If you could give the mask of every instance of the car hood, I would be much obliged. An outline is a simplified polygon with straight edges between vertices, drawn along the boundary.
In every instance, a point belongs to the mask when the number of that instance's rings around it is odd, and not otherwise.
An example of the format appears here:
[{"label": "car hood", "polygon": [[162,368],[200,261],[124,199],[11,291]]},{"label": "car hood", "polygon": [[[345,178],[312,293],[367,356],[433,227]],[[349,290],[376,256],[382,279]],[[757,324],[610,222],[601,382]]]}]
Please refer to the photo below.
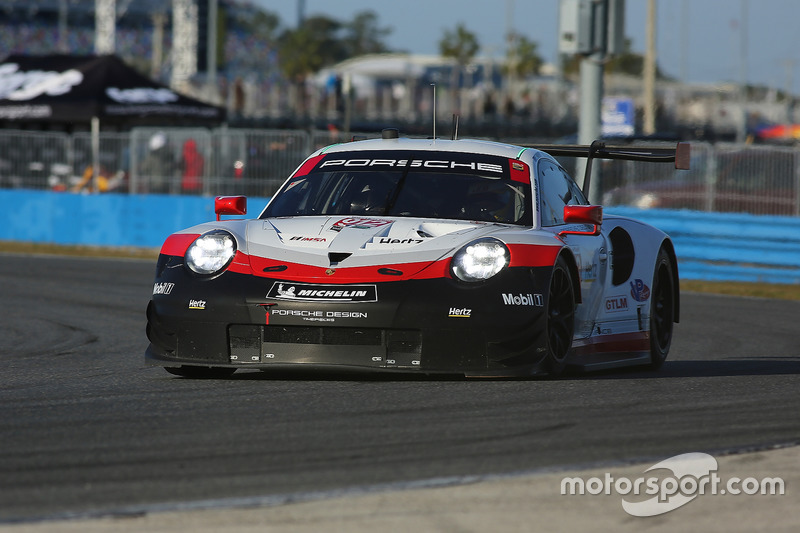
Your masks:
[{"label": "car hood", "polygon": [[246,232],[249,256],[320,267],[355,267],[421,263],[420,268],[449,255],[457,248],[475,239],[501,229],[515,229],[506,225],[476,222],[384,217],[363,217],[324,216],[314,217],[275,218],[249,221]]}]

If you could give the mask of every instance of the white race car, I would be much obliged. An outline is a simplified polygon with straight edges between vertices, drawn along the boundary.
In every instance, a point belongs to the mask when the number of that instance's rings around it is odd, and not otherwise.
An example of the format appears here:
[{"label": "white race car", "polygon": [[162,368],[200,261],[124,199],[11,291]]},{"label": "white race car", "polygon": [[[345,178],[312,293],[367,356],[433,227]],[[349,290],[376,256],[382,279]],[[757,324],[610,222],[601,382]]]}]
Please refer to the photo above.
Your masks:
[{"label": "white race car", "polygon": [[[257,219],[216,220],[168,236],[159,256],[152,298],[147,310],[148,362],[181,376],[226,376],[243,367],[267,370],[279,368],[340,369],[462,374],[468,376],[558,375],[569,365],[591,370],[636,364],[659,368],[667,356],[679,310],[677,261],[670,237],[654,227],[626,217],[603,217],[602,207],[589,205],[586,195],[553,156],[573,156],[597,158],[673,161],[678,169],[688,166],[689,146],[681,142],[675,149],[550,145],[534,148],[485,141],[400,138],[396,130],[384,130],[383,138],[333,145],[312,153],[280,188]],[[219,197],[215,199],[217,215],[246,213],[245,197]]]}]

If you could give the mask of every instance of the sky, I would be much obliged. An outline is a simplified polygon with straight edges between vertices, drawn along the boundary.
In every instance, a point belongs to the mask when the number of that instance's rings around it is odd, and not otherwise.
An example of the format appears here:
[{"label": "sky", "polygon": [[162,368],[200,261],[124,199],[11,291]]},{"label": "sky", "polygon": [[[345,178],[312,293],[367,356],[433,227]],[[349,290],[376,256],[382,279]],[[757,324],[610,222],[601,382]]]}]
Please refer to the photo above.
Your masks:
[{"label": "sky", "polygon": [[[795,96],[800,94],[800,0],[657,0],[656,45],[659,66],[666,75],[685,82],[712,83],[739,82],[744,78],[750,83],[784,90],[790,87]],[[537,43],[539,52],[545,61],[555,63],[558,57],[557,48],[559,0],[303,0],[306,16],[321,14],[340,21],[350,21],[360,11],[373,10],[378,16],[378,26],[393,28],[384,41],[390,48],[417,54],[437,54],[439,41],[447,30],[453,30],[460,23],[477,36],[481,48],[480,55],[504,55],[505,36],[510,28]],[[625,33],[631,39],[634,52],[643,54],[646,46],[645,31],[648,0],[626,0]],[[279,16],[283,27],[295,27],[298,19],[298,0],[250,0]]]}]

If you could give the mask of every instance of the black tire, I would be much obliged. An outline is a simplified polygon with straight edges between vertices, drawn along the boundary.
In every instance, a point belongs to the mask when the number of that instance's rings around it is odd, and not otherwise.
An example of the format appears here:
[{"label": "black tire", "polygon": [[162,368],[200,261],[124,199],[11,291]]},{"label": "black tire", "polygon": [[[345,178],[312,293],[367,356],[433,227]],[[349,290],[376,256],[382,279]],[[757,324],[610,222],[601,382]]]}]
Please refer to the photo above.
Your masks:
[{"label": "black tire", "polygon": [[179,366],[181,367],[165,367],[166,371],[171,374],[182,377],[203,379],[224,378],[230,377],[236,370],[235,368],[219,367]]},{"label": "black tire", "polygon": [[564,371],[574,332],[575,306],[575,298],[573,282],[566,261],[560,256],[553,268],[548,294],[547,307],[547,322],[546,326],[547,344],[546,369],[551,376],[558,376]]},{"label": "black tire", "polygon": [[675,282],[672,264],[666,251],[662,247],[655,264],[653,281],[651,287],[650,330],[650,347],[651,361],[649,366],[653,369],[657,369],[661,367],[666,359],[671,346],[673,333],[675,310]]}]

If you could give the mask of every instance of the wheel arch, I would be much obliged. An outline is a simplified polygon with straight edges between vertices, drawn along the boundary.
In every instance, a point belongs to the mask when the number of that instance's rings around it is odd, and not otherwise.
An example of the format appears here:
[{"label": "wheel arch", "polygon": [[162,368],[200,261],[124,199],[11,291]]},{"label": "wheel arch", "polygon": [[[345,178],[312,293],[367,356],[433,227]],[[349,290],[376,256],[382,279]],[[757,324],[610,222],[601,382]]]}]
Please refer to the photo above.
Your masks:
[{"label": "wheel arch", "polygon": [[667,254],[670,262],[673,275],[673,288],[674,310],[673,322],[679,323],[680,319],[680,292],[678,266],[677,258],[672,241],[668,237],[662,242],[661,246]]},{"label": "wheel arch", "polygon": [[582,302],[580,279],[577,263],[573,254],[569,248],[563,247],[556,259],[556,263],[559,258],[563,257],[567,265],[571,280],[574,288],[575,300],[576,305]]}]

